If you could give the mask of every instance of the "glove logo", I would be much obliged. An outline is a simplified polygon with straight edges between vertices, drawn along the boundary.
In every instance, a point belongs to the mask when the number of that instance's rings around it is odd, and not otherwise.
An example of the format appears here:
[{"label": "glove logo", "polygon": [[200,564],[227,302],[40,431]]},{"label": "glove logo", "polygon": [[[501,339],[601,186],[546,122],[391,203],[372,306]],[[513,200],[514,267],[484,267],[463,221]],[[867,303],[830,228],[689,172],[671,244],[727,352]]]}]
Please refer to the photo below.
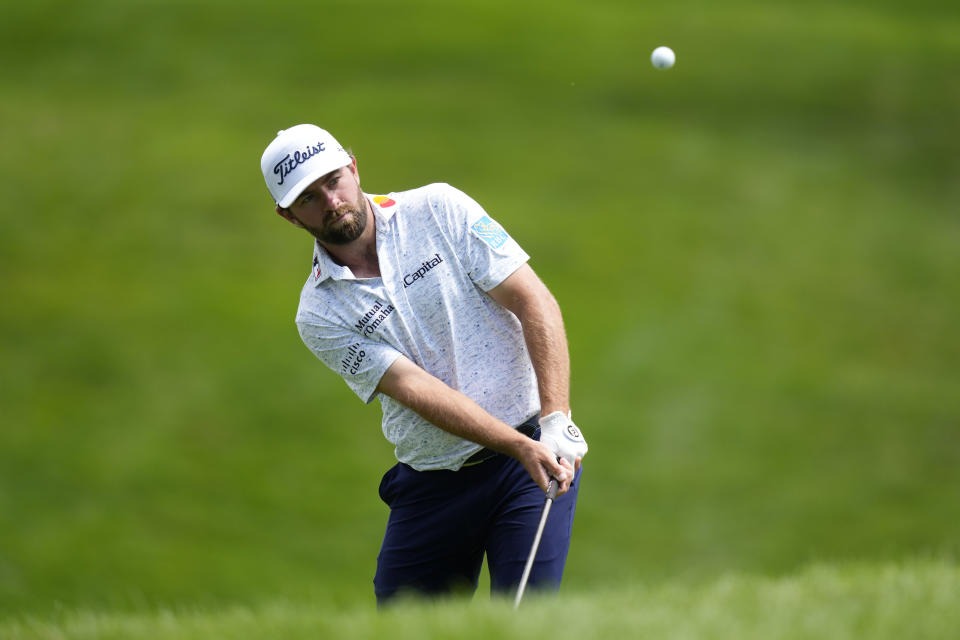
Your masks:
[{"label": "glove logo", "polygon": [[582,435],[579,431],[576,426],[571,424],[566,429],[568,435],[572,440],[577,441],[582,440]]}]

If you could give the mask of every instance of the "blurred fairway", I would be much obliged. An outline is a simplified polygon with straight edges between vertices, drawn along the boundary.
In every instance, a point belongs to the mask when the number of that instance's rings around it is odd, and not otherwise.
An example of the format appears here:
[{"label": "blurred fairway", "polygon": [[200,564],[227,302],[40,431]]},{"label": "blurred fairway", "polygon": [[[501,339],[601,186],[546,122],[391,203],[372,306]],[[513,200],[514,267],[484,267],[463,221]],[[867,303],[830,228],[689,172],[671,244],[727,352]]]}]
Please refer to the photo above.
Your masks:
[{"label": "blurred fairway", "polygon": [[[304,121],[327,127],[357,154],[363,186],[376,194],[444,180],[470,193],[520,241],[564,308],[573,362],[573,407],[590,444],[566,581],[580,590],[668,579],[700,580],[740,571],[778,575],[815,561],[882,561],[921,556],[955,558],[960,534],[960,13],[955,2],[660,3],[601,2],[188,2],[39,1],[0,8],[0,188],[0,612],[49,611],[58,606],[133,608],[158,603],[193,606],[307,597],[345,607],[372,604],[372,575],[386,514],[375,489],[393,454],[379,430],[379,405],[364,406],[300,344],[292,319],[311,256],[311,239],[275,217],[257,163],[275,130]],[[660,43],[674,47],[678,65],[666,73],[651,69],[648,53]]]}]

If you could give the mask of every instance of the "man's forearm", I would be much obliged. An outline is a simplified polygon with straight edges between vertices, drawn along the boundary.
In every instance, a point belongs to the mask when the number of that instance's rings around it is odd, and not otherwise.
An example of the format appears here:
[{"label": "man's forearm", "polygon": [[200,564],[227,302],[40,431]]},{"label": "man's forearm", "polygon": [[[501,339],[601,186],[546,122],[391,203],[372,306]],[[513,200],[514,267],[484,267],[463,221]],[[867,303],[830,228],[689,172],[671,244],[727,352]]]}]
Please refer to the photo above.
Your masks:
[{"label": "man's forearm", "polygon": [[521,323],[524,338],[537,378],[542,414],[547,415],[555,411],[569,412],[570,361],[567,341],[560,308],[550,291],[528,265],[523,265],[489,293],[499,304],[513,313]]},{"label": "man's forearm", "polygon": [[377,390],[405,405],[435,426],[455,435],[508,455],[518,460],[541,489],[546,492],[551,476],[559,481],[559,496],[569,490],[573,475],[568,473],[551,451],[490,414],[465,394],[453,389],[405,357],[401,355],[388,369],[378,385]]},{"label": "man's forearm", "polygon": [[468,396],[450,387],[418,366],[407,358],[401,357],[386,372],[377,388],[378,392],[386,394],[412,410],[432,424],[452,434],[514,457],[521,457],[517,447],[528,445],[529,439],[519,433],[511,426],[493,417]]},{"label": "man's forearm", "polygon": [[556,411],[568,412],[570,408],[569,394],[570,374],[570,364],[568,346],[560,308],[553,296],[546,289],[543,294],[521,308],[518,315],[529,354],[537,377],[542,416]]}]

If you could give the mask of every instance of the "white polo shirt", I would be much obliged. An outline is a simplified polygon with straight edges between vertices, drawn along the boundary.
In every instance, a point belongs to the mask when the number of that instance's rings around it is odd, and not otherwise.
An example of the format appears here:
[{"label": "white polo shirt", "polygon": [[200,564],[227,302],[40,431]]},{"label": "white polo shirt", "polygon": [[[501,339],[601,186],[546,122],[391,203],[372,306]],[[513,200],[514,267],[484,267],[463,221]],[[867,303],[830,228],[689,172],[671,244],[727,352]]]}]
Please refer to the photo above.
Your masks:
[{"label": "white polo shirt", "polygon": [[344,378],[349,387],[367,403],[379,394],[383,412],[382,432],[395,447],[395,458],[419,470],[458,469],[480,446],[437,428],[400,403],[375,391],[381,377],[401,353],[449,386],[472,398],[486,411],[510,425],[518,425],[540,411],[536,379],[518,319],[486,294],[529,259],[529,255],[473,199],[447,184],[433,184],[418,189],[381,196],[366,196],[373,204],[381,278],[355,278],[349,268],[335,264],[323,248],[315,242],[312,272],[302,291],[296,321],[303,342],[322,362]]}]

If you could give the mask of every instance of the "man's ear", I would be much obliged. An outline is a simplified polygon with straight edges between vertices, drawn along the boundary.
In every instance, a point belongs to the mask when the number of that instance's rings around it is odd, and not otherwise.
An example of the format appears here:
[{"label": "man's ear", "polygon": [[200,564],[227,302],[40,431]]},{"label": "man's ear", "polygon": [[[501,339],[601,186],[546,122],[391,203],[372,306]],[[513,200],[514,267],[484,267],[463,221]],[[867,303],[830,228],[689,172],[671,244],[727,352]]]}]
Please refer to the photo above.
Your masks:
[{"label": "man's ear", "polygon": [[357,184],[359,185],[360,181],[359,174],[357,166],[357,161],[355,156],[351,155],[351,164],[347,165],[348,169],[354,176]]},{"label": "man's ear", "polygon": [[291,211],[287,208],[283,208],[277,205],[275,209],[276,213],[283,218],[295,226],[300,228],[304,228],[300,221],[295,218]]}]

